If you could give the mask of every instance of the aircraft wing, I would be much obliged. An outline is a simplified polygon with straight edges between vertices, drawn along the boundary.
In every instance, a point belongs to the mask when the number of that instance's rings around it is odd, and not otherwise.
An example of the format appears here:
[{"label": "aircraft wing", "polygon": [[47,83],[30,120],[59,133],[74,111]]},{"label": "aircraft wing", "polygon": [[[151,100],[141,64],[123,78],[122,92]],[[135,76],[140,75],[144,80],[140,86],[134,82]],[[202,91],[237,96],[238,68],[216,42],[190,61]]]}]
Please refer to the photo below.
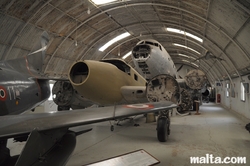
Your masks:
[{"label": "aircraft wing", "polygon": [[[168,110],[177,107],[176,105],[171,102],[157,102],[155,103],[134,104],[128,105],[122,105],[111,107],[90,108],[70,111],[63,111],[51,113],[41,113],[5,116],[0,116],[0,141],[1,139],[7,143],[6,139],[12,137],[20,139],[25,138],[29,135],[26,143],[20,155],[16,161],[15,166],[34,165],[44,166],[49,165],[57,166],[66,165],[69,157],[72,153],[76,145],[76,136],[90,130],[75,132],[69,130],[69,128],[81,125],[85,125],[105,121],[117,119],[125,117],[148,113]],[[3,159],[4,165],[8,165],[10,157],[7,156]],[[167,126],[166,122],[162,127]],[[2,147],[4,151],[7,148]],[[161,125],[163,121],[160,120]]]},{"label": "aircraft wing", "polygon": [[28,134],[34,130],[38,131],[46,131],[56,129],[68,128],[77,126],[81,125],[85,125],[104,121],[113,120],[126,117],[148,113],[152,112],[156,112],[160,111],[167,110],[177,107],[178,106],[171,102],[165,101],[164,102],[146,103],[140,104],[122,105],[106,107],[93,108],[89,108],[69,111],[63,111],[51,113],[39,113],[18,115],[2,116],[0,118],[0,138],[10,138]]}]

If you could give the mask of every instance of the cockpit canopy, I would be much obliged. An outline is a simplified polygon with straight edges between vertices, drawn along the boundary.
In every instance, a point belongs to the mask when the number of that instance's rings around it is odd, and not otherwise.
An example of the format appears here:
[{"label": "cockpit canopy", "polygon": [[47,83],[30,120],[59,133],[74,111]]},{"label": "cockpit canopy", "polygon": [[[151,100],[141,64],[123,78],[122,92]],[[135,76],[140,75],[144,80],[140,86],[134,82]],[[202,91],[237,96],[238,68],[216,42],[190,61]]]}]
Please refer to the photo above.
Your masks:
[{"label": "cockpit canopy", "polygon": [[155,46],[160,48],[161,51],[162,49],[162,48],[160,44],[156,42],[148,41],[146,40],[144,40],[140,42],[139,41],[138,45],[144,45],[142,44]]}]

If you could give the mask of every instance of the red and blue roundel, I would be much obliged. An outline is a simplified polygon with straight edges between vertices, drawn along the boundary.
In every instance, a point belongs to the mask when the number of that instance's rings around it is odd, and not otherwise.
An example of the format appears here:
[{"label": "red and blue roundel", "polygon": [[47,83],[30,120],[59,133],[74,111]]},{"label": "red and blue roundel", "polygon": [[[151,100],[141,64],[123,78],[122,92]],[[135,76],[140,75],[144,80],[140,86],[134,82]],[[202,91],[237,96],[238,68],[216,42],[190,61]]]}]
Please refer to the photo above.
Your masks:
[{"label": "red and blue roundel", "polygon": [[132,104],[130,105],[125,105],[126,108],[130,108],[139,109],[150,109],[154,108],[154,106],[150,104]]},{"label": "red and blue roundel", "polygon": [[6,89],[2,86],[0,86],[0,101],[5,101],[7,97],[7,93]]}]

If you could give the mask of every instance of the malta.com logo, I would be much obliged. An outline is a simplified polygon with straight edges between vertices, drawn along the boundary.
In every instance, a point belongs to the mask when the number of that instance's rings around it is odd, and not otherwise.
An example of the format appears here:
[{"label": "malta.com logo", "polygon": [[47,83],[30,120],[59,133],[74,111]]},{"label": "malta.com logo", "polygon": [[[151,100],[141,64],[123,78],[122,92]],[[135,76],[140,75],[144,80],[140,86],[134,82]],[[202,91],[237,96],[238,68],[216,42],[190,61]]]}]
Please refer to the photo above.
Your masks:
[{"label": "malta.com logo", "polygon": [[190,164],[246,164],[246,157],[224,157],[226,158],[218,157],[214,157],[213,154],[206,154],[206,156],[200,157],[190,157]]}]

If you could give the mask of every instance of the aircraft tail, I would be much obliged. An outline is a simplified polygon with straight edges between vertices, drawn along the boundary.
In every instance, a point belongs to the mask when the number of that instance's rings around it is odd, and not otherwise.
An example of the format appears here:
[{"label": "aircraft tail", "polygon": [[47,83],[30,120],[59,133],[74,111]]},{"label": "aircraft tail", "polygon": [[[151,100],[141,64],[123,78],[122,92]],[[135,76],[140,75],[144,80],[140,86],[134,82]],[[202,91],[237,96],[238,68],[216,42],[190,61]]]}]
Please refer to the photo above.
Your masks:
[{"label": "aircraft tail", "polygon": [[32,69],[38,72],[42,72],[43,64],[45,58],[47,46],[49,41],[49,36],[47,32],[45,31],[44,31],[41,36],[40,41],[35,44],[34,45],[31,51],[27,56],[28,64],[29,62],[29,67],[34,68]]}]

